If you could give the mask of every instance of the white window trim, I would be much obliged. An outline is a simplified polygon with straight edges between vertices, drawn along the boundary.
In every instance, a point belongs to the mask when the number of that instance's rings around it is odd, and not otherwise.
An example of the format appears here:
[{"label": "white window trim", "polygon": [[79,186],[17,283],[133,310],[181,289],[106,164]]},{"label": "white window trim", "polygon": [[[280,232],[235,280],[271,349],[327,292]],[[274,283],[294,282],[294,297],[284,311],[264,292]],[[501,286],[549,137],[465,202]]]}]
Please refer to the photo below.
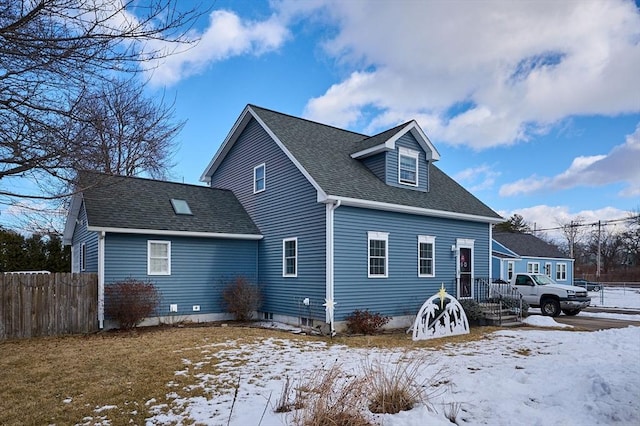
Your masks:
[{"label": "white window trim", "polygon": [[[388,278],[389,249],[388,237],[389,233],[385,232],[368,231],[367,248],[367,272],[368,278]],[[378,240],[385,241],[385,263],[384,267],[385,269],[384,274],[371,274],[370,263],[371,259],[370,242],[373,240]]]},{"label": "white window trim", "polygon": [[[283,277],[297,277],[298,267],[298,241],[297,236],[293,238],[289,238],[283,239],[282,262],[282,267],[283,267],[282,271]],[[286,254],[286,243],[291,241],[295,241],[295,254],[294,258],[295,262],[295,273],[291,274],[287,273]]]},{"label": "white window trim", "polygon": [[[254,194],[262,192],[266,190],[266,165],[267,164],[263,163],[254,167],[253,174],[253,190]],[[257,189],[257,170],[259,169],[262,168],[263,170],[263,185],[262,189]]]},{"label": "white window trim", "polygon": [[552,263],[546,262],[545,265],[544,274],[548,276],[550,278],[552,278],[553,272],[553,267]]},{"label": "white window trim", "polygon": [[[171,275],[171,241],[161,240],[147,240],[147,275],[156,276],[166,276]],[[167,272],[151,272],[151,244],[162,244],[167,245]]]},{"label": "white window trim", "polygon": [[[417,151],[401,147],[400,146],[398,156],[398,182],[403,185],[417,187],[419,183],[419,152]],[[416,179],[415,183],[402,180],[401,175],[401,159],[404,155],[404,157],[409,157],[415,160],[415,166]]]},{"label": "white window trim", "polygon": [[509,282],[515,273],[515,262],[513,261],[507,261],[507,279]]},{"label": "white window trim", "polygon": [[[418,240],[418,277],[435,277],[435,266],[436,262],[435,257],[436,253],[435,248],[435,236],[418,235]],[[420,262],[421,259],[420,254],[420,244],[423,243],[432,244],[432,255],[431,259],[432,263],[432,274],[425,274],[421,273]]]},{"label": "white window trim", "polygon": [[80,246],[80,259],[79,268],[81,272],[86,270],[86,245],[83,241]]},{"label": "white window trim", "polygon": [[[556,266],[556,281],[567,281],[567,263],[561,262],[563,263],[557,263]],[[560,278],[559,276],[562,271],[564,274],[564,278]]]},{"label": "white window trim", "polygon": [[527,273],[534,273],[539,274],[540,272],[540,263],[538,262],[528,262],[527,265]]}]

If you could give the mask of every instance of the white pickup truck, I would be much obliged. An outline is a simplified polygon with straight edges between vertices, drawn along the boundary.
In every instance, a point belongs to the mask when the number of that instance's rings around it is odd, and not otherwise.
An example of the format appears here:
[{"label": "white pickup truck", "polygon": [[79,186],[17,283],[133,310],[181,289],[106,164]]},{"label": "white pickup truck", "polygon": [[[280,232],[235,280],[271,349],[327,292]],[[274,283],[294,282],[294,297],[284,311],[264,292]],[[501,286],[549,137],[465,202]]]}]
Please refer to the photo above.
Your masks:
[{"label": "white pickup truck", "polygon": [[576,315],[583,309],[590,305],[591,299],[587,294],[587,290],[581,287],[559,284],[544,274],[522,273],[515,273],[509,284],[492,284],[491,292],[495,294],[500,292],[503,296],[507,294],[505,287],[509,286],[509,289],[516,290],[531,307],[539,307],[543,315],[556,317],[562,312],[566,315]]}]

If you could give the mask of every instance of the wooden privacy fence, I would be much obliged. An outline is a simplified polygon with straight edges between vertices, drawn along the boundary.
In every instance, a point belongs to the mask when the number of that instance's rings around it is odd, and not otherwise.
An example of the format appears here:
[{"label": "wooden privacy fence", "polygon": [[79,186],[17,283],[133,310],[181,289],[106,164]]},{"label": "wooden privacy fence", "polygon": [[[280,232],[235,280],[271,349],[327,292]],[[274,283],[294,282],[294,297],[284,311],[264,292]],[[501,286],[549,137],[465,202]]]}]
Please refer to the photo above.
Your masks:
[{"label": "wooden privacy fence", "polygon": [[0,340],[18,338],[94,332],[98,329],[97,316],[97,304],[98,286],[97,274],[59,273],[52,274],[34,273],[0,273]]}]

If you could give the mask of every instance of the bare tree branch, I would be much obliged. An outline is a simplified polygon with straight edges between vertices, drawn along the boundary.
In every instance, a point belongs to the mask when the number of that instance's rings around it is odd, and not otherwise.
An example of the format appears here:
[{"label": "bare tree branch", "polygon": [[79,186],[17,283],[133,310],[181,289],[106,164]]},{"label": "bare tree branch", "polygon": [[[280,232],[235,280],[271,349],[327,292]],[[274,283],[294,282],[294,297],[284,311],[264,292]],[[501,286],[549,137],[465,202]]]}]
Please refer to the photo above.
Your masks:
[{"label": "bare tree branch", "polygon": [[[177,8],[177,0],[0,0],[0,194],[11,197],[44,199],[67,194],[57,194],[21,191],[14,180],[27,177],[36,182],[58,179],[69,179],[78,165],[79,154],[83,153],[78,142],[78,124],[87,124],[86,105],[97,96],[91,88],[113,85],[114,76],[123,73],[136,76],[153,62],[191,44],[185,36],[200,13],[194,9],[182,11]],[[172,107],[166,108],[153,105],[143,116],[150,122],[155,122],[171,140],[183,125],[166,125],[172,114]],[[132,165],[124,161],[129,152],[135,156],[136,150],[130,149],[120,152],[122,162],[130,174],[143,170],[155,176],[162,176],[162,169],[170,164],[144,164],[138,156]],[[129,123],[123,123],[121,138],[131,135]],[[104,134],[105,141],[115,139]],[[158,137],[164,134],[158,130]]]}]

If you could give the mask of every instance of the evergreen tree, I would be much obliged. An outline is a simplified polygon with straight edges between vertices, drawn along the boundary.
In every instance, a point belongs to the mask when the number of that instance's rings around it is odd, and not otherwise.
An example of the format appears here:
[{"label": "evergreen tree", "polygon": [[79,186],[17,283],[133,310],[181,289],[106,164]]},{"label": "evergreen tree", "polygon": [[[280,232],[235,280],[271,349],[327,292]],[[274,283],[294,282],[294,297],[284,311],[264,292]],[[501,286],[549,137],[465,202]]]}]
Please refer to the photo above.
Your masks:
[{"label": "evergreen tree", "polygon": [[505,232],[526,233],[530,233],[531,229],[530,225],[526,222],[522,216],[518,214],[513,214],[510,219],[504,222],[495,225],[494,230],[497,232]]}]

